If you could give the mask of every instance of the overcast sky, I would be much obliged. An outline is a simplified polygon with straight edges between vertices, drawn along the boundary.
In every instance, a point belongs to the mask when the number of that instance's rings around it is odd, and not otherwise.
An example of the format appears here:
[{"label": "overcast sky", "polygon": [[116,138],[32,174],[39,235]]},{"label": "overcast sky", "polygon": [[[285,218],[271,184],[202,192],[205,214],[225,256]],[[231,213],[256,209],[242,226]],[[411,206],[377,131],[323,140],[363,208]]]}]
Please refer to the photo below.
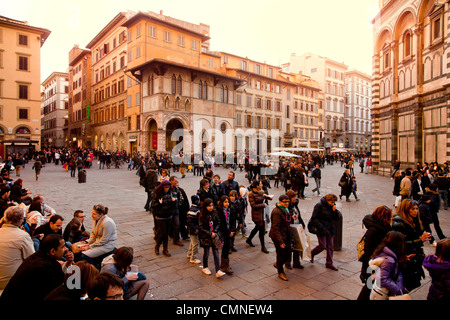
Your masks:
[{"label": "overcast sky", "polygon": [[68,71],[68,53],[75,43],[84,48],[94,37],[97,33],[121,11],[152,11],[158,13],[162,10],[164,15],[197,24],[202,23],[210,25],[211,51],[222,51],[278,66],[288,61],[292,52],[298,55],[308,52],[317,54],[346,64],[370,75],[372,74],[373,32],[371,21],[379,11],[378,0],[231,0],[224,1],[210,0],[165,0],[161,1],[147,0],[29,0],[9,1],[2,0],[0,4],[0,15],[19,20],[28,21],[30,25],[49,29],[51,34],[42,48],[41,63],[41,81],[43,81],[54,71],[64,72]]}]

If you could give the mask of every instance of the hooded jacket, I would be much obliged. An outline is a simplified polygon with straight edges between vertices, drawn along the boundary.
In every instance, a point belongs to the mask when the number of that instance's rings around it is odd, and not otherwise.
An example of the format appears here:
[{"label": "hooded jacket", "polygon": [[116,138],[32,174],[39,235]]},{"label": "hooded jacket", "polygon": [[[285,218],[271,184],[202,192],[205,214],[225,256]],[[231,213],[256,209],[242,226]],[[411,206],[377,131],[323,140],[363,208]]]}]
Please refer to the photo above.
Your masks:
[{"label": "hooded jacket", "polygon": [[366,238],[365,237],[364,254],[360,260],[367,263],[372,255],[376,248],[382,241],[391,228],[390,229],[390,225],[384,225],[372,215],[370,214],[363,217],[363,223],[367,230],[365,234]]},{"label": "hooded jacket", "polygon": [[432,281],[427,298],[427,300],[431,300],[450,301],[450,262],[448,261],[438,262],[438,258],[434,255],[429,255],[424,259],[423,265],[428,271],[432,280]]},{"label": "hooded jacket", "polygon": [[375,277],[375,282],[380,288],[384,288],[389,290],[388,295],[401,295],[404,291],[402,274],[399,269],[399,265],[397,257],[394,252],[387,247],[384,247],[382,252],[380,254],[369,261],[369,265],[372,269],[376,270]]}]

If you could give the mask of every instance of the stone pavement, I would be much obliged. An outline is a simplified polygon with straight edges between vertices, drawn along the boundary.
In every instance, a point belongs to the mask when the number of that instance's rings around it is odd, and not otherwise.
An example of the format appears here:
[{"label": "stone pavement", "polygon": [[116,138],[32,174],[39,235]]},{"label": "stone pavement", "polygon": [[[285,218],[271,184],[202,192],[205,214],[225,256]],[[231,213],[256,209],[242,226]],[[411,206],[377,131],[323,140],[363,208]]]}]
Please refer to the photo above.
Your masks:
[{"label": "stone pavement", "polygon": [[[266,245],[271,253],[267,254],[261,253],[258,238],[253,240],[256,247],[252,248],[247,245],[244,238],[237,236],[235,244],[238,251],[230,255],[230,264],[234,271],[234,276],[226,275],[219,279],[202,274],[200,265],[191,264],[186,257],[189,241],[183,241],[184,247],[175,246],[169,243],[170,257],[156,256],[154,252],[153,225],[153,217],[143,209],[147,195],[139,185],[136,171],[131,171],[126,168],[99,170],[95,160],[95,165],[87,171],[87,183],[80,183],[60,166],[48,164],[43,168],[38,183],[35,180],[31,162],[23,171],[21,177],[24,181],[24,185],[34,193],[44,194],[44,201],[66,219],[64,225],[69,222],[75,210],[80,209],[87,213],[86,226],[90,231],[92,224],[90,213],[94,204],[103,204],[109,208],[109,215],[115,220],[118,231],[117,247],[126,245],[134,248],[135,262],[150,281],[149,300],[173,299],[178,300],[356,300],[362,285],[359,276],[361,264],[356,258],[356,244],[365,231],[362,227],[362,217],[373,212],[378,205],[387,205],[393,208],[394,198],[392,194],[393,182],[390,178],[369,174],[360,173],[358,165],[355,170],[358,186],[358,196],[361,200],[357,202],[351,196],[352,202],[338,201],[337,205],[343,215],[343,249],[334,253],[335,264],[340,270],[336,272],[325,268],[325,252],[317,255],[314,264],[303,260],[304,269],[285,270],[289,281],[280,280],[273,265],[275,261],[275,249],[270,239],[266,234]],[[344,170],[339,164],[325,166],[322,170],[322,180],[321,195],[332,193],[339,195],[338,181]],[[321,198],[310,191],[315,187],[314,181],[310,179],[310,186],[305,189],[306,200],[300,200],[301,214],[306,224],[309,219],[314,206]],[[189,197],[196,192],[199,186],[200,177],[188,173],[185,179],[180,179],[180,173],[171,173],[179,178],[180,184]],[[415,290],[411,295],[414,300],[426,300],[430,279],[426,270],[427,278],[422,281],[422,287]],[[440,210],[439,217],[444,234],[450,234],[450,216],[449,211]],[[244,173],[237,169],[236,179],[240,184],[249,185]],[[270,192],[275,195],[273,205],[285,188],[273,188],[273,180]],[[214,171],[225,180],[230,169],[218,168]],[[250,213],[246,219],[249,234],[253,227]],[[434,253],[435,248],[426,243],[425,254]],[[311,234],[311,245],[316,246],[317,238]],[[214,267],[211,254],[209,262],[212,271]],[[199,247],[200,260],[204,250]]]}]

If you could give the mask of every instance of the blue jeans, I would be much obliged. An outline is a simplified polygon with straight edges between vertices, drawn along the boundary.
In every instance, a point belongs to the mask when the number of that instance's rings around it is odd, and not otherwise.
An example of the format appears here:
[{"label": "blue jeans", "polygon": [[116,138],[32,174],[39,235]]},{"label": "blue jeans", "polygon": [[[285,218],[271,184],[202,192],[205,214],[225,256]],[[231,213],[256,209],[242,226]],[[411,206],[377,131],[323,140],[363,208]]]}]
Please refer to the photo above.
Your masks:
[{"label": "blue jeans", "polygon": [[209,249],[211,248],[212,250],[216,272],[220,270],[219,252],[213,245],[212,247],[204,247],[203,260],[203,268],[207,268],[208,266],[209,253]]},{"label": "blue jeans", "polygon": [[320,190],[319,189],[321,185],[321,179],[315,178],[314,177],[316,185],[316,188],[313,189],[312,192],[318,191],[316,192],[319,194],[320,194]]}]

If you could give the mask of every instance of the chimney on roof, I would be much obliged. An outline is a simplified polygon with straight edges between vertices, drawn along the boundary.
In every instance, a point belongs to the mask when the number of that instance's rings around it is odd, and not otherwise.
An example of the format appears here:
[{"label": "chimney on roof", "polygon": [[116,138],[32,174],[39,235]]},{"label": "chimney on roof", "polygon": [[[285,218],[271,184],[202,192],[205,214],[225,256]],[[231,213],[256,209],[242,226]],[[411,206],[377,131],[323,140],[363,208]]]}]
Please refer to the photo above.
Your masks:
[{"label": "chimney on roof", "polygon": [[160,15],[163,15],[163,10],[160,10]]}]

